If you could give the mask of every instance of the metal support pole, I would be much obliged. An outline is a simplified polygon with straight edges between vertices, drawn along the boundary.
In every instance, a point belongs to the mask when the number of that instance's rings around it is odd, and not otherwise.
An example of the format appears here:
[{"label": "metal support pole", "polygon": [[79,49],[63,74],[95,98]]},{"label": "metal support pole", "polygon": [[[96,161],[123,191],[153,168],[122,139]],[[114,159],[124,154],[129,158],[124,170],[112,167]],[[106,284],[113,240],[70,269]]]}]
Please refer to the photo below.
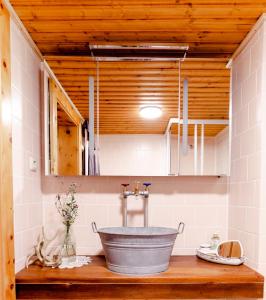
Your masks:
[{"label": "metal support pole", "polygon": [[186,78],[183,83],[183,130],[182,143],[183,155],[187,155],[188,151],[188,81]]},{"label": "metal support pole", "polygon": [[95,132],[94,134],[94,80],[93,76],[89,76],[89,155],[92,155],[94,150],[95,145],[94,136]]},{"label": "metal support pole", "polygon": [[204,171],[204,124],[202,124],[201,127],[201,170],[200,168],[201,172],[201,175],[203,175]]},{"label": "metal support pole", "polygon": [[171,148],[170,137],[170,133],[168,130],[166,133],[166,145],[167,161],[167,167],[166,174],[169,175],[171,174]]},{"label": "metal support pole", "polygon": [[230,176],[231,172],[231,164],[232,140],[232,104],[233,90],[232,92],[233,85],[232,81],[233,71],[233,66],[231,63],[230,72],[230,89],[229,106],[229,149],[228,162],[227,175]]},{"label": "metal support pole", "polygon": [[197,165],[198,161],[198,149],[197,145],[198,147],[197,134],[197,124],[195,124],[194,127],[194,175],[197,175],[198,167]]},{"label": "metal support pole", "polygon": [[123,200],[124,201],[123,206],[124,204],[123,211],[123,227],[127,227],[127,197],[124,197]]},{"label": "metal support pole", "polygon": [[99,90],[99,61],[97,58],[96,65],[96,92],[97,98],[96,96],[97,101],[96,110],[97,115],[96,118],[96,135],[97,133],[96,140],[96,147],[98,151],[99,145],[99,122],[100,118],[99,113],[100,113],[99,104],[100,99],[98,98],[100,97]]},{"label": "metal support pole", "polygon": [[147,197],[143,197],[144,203],[144,227],[148,227],[148,210],[149,202],[148,204],[149,198]]},{"label": "metal support pole", "polygon": [[85,139],[84,137],[85,143],[85,151],[84,149],[85,153],[85,175],[88,176],[89,174],[89,148],[88,133],[87,128],[85,131]]},{"label": "metal support pole", "polygon": [[[181,117],[181,62],[179,59],[179,66],[178,64],[179,69],[178,86],[178,118],[180,121]],[[180,122],[178,122],[178,132],[177,149],[177,175],[179,175],[180,171],[180,131],[181,129]]]}]

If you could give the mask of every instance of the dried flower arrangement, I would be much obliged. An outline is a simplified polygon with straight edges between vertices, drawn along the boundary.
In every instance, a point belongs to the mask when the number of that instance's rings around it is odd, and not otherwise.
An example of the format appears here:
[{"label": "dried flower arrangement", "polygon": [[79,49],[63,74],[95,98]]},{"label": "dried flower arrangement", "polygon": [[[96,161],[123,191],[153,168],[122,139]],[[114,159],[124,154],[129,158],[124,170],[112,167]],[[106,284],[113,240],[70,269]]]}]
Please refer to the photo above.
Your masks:
[{"label": "dried flower arrangement", "polygon": [[75,199],[76,190],[77,186],[74,182],[69,187],[67,192],[63,195],[61,194],[57,194],[56,197],[56,207],[63,220],[63,224],[67,226],[71,226],[74,222],[78,214],[78,205]]},{"label": "dried flower arrangement", "polygon": [[71,234],[70,229],[71,229],[71,225],[74,224],[76,218],[78,214],[78,205],[75,198],[76,191],[77,185],[74,183],[72,183],[65,194],[57,194],[56,196],[56,200],[55,204],[58,212],[61,215],[63,223],[66,227],[66,231],[64,240],[62,248],[62,256],[72,256],[76,254],[75,247],[74,243],[73,243]]}]

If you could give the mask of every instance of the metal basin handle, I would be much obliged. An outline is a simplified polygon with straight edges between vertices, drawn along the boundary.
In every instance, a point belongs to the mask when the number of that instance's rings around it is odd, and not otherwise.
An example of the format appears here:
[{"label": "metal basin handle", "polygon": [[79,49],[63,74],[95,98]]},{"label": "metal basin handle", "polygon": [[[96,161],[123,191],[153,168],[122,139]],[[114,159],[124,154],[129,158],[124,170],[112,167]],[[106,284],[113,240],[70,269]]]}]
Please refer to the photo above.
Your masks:
[{"label": "metal basin handle", "polygon": [[95,233],[99,233],[98,232],[97,226],[95,222],[92,222],[91,224],[93,232]]},{"label": "metal basin handle", "polygon": [[180,222],[178,226],[178,230],[177,228],[178,232],[178,234],[182,234],[184,231],[185,226],[184,222]]}]

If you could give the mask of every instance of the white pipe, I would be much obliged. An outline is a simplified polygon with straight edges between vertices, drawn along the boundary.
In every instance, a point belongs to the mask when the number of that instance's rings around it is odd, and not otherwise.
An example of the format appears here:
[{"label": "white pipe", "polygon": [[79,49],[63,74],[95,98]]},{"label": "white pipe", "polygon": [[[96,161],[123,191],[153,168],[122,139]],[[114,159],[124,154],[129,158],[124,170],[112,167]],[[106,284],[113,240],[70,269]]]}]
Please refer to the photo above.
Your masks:
[{"label": "white pipe", "polygon": [[[178,86],[178,117],[180,121],[181,115],[181,61],[179,60],[178,68],[179,68]],[[177,175],[179,175],[180,171],[180,132],[181,128],[180,126],[180,122],[178,122],[178,132],[177,149]]]},{"label": "white pipe", "polygon": [[[223,125],[228,125],[230,124],[230,120],[220,119],[188,119],[188,123],[189,125],[194,124],[200,125],[202,124]],[[169,132],[172,125],[173,124],[183,124],[183,120],[178,118],[170,118],[165,132]]]},{"label": "white pipe", "polygon": [[188,80],[186,79],[184,79],[183,86],[183,130],[182,143],[183,155],[187,155],[188,151]]},{"label": "white pipe", "polygon": [[94,80],[93,76],[89,76],[89,151],[91,156],[93,152],[95,147],[94,136]]},{"label": "white pipe", "polygon": [[202,124],[201,127],[201,161],[200,159],[201,165],[201,175],[203,175],[204,171],[204,124]]},{"label": "white pipe", "polygon": [[97,134],[96,139],[96,146],[98,150],[99,148],[99,62],[97,59],[96,64],[97,69],[96,67],[97,83],[97,109],[96,107],[97,115],[97,124],[96,129],[97,127],[96,134]]},{"label": "white pipe", "polygon": [[198,158],[198,148],[197,145],[198,147],[197,143],[198,145],[197,137],[197,126],[199,125],[195,124],[194,127],[194,175],[197,175],[197,171],[198,167],[197,168]]},{"label": "white pipe", "polygon": [[149,202],[148,204],[149,198],[147,197],[148,198],[144,197],[143,196],[144,206],[144,227],[148,227],[149,223],[148,217],[149,213]]},{"label": "white pipe", "polygon": [[232,109],[233,93],[232,88],[233,90],[232,82],[233,70],[233,66],[231,63],[230,70],[230,87],[229,104],[229,152],[228,159],[229,163],[228,164],[227,175],[230,176],[231,170],[231,156],[232,138]]},{"label": "white pipe", "polygon": [[171,154],[170,139],[170,133],[168,130],[166,133],[166,145],[167,161],[167,167],[166,174],[169,175],[170,175],[171,171]]},{"label": "white pipe", "polygon": [[127,197],[124,197],[123,199],[124,201],[123,206],[124,204],[123,211],[123,227],[127,227]]},{"label": "white pipe", "polygon": [[87,130],[85,130],[85,175],[88,176],[89,174],[89,145],[87,133]]}]

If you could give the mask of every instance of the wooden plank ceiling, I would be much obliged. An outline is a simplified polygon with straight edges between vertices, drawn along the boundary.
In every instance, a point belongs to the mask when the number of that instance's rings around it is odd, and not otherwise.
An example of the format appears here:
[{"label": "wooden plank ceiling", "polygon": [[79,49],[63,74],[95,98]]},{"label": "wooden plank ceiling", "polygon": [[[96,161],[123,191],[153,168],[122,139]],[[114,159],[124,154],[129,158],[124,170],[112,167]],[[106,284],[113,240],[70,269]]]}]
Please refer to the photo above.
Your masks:
[{"label": "wooden plank ceiling", "polygon": [[[88,75],[95,75],[95,63],[90,56],[90,45],[114,44],[121,45],[129,44],[134,45],[150,44],[189,45],[188,58],[182,65],[182,78],[189,78],[189,118],[228,118],[229,86],[229,71],[225,69],[226,62],[257,20],[261,13],[266,12],[266,0],[109,0],[14,0],[10,1],[39,48],[64,87],[85,118],[88,114],[87,104],[88,100]],[[178,72],[176,62],[100,62],[100,133],[162,133],[165,129],[169,117],[177,117]],[[138,114],[140,105],[151,103],[162,105],[164,114],[158,121],[144,121]],[[208,135],[215,135],[222,127],[214,126],[206,131]]]},{"label": "wooden plank ceiling", "polygon": [[13,6],[35,41],[43,54],[63,54],[74,55],[81,54],[89,55],[89,45],[93,43],[100,44],[108,42],[118,44],[127,42],[134,43],[145,43],[149,42],[162,43],[182,43],[189,44],[190,48],[189,55],[196,56],[220,56],[227,57],[236,49],[238,45],[251,28],[261,14],[266,11],[266,0],[131,0],[11,0]]},{"label": "wooden plank ceiling", "polygon": [[[105,134],[116,133],[164,133],[169,118],[178,116],[178,62],[99,62],[100,120],[100,132]],[[189,82],[189,118],[210,119],[227,119],[229,104],[229,72],[225,67],[226,59],[217,59],[199,60],[189,59],[181,64],[181,80],[187,78]],[[48,56],[48,62],[76,106],[84,117],[88,119],[88,75],[96,76],[96,62],[90,58],[80,57],[68,57]],[[162,117],[153,121],[141,118],[138,111],[142,105],[161,105],[163,113]],[[207,135],[214,135],[223,127],[219,126],[206,126]],[[182,84],[181,86],[181,102],[182,100]]]}]

